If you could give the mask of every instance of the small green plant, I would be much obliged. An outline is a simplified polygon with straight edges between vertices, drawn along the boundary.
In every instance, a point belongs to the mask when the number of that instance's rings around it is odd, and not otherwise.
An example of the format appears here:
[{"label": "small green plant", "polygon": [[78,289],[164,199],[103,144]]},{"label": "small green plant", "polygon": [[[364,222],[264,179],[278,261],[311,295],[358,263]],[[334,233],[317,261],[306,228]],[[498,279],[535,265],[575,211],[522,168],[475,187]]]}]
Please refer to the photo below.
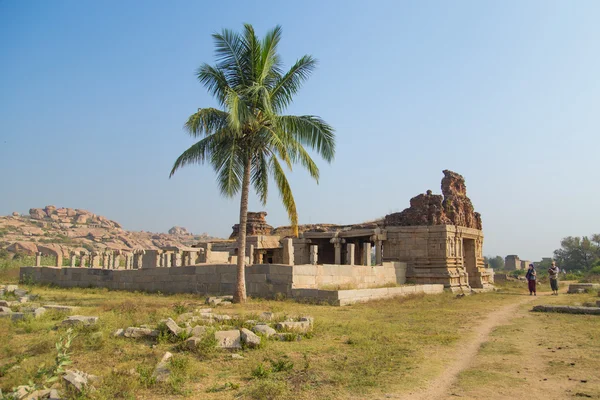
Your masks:
[{"label": "small green plant", "polygon": [[251,371],[251,375],[255,378],[260,379],[268,378],[271,374],[271,370],[262,363],[260,363]]},{"label": "small green plant", "polygon": [[280,372],[290,371],[293,370],[294,365],[292,361],[283,359],[280,359],[276,361],[270,360],[271,364],[271,371],[275,373]]},{"label": "small green plant", "polygon": [[173,307],[174,312],[178,315],[182,314],[186,312],[186,308],[185,304],[181,303],[175,303]]},{"label": "small green plant", "polygon": [[187,379],[189,375],[189,359],[185,357],[178,356],[171,358],[170,363],[171,374],[168,381],[169,386],[171,393],[179,395],[185,395],[187,392],[184,387]]},{"label": "small green plant", "polygon": [[237,384],[230,382],[226,382],[225,384],[221,385],[215,385],[211,387],[206,390],[207,393],[214,393],[226,391],[231,390],[238,390],[239,388],[239,384]]},{"label": "small green plant", "polygon": [[156,380],[153,376],[153,371],[151,367],[143,365],[138,365],[136,369],[136,370],[139,375],[139,381],[142,386],[146,388],[148,388],[156,384]]}]

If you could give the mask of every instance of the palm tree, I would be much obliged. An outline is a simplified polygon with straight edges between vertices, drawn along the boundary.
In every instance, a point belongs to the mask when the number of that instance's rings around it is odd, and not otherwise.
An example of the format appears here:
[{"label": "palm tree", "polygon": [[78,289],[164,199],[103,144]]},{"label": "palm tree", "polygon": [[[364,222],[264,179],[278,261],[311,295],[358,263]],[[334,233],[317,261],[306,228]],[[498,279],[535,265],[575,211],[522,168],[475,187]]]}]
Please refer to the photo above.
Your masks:
[{"label": "palm tree", "polygon": [[295,233],[297,233],[298,216],[293,195],[282,165],[286,165],[291,171],[293,163],[299,163],[306,168],[311,176],[318,182],[319,170],[307,151],[305,147],[310,148],[328,162],[333,161],[335,150],[334,129],[317,116],[309,115],[295,116],[282,114],[316,66],[316,60],[308,55],[301,57],[285,74],[277,49],[281,36],[281,27],[277,26],[266,35],[263,40],[259,40],[250,24],[246,24],[241,34],[226,30],[214,35],[217,63],[213,66],[202,64],[197,71],[197,78],[216,99],[221,109],[211,108],[201,108],[188,119],[184,127],[192,137],[201,139],[180,155],[174,163],[170,176],[185,165],[209,163],[217,173],[220,192],[227,197],[233,197],[241,190],[239,232],[238,236],[237,283],[233,301],[242,303],[246,301],[245,268],[246,233],[249,190],[251,183],[264,206],[267,200],[269,177],[274,179]]}]

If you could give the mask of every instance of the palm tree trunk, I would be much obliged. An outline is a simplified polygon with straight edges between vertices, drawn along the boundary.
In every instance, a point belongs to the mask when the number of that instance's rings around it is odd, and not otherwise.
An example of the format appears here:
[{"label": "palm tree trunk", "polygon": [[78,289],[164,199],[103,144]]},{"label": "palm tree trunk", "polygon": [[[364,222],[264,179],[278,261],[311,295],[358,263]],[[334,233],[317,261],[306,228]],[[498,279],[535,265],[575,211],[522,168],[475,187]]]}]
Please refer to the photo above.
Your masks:
[{"label": "palm tree trunk", "polygon": [[251,166],[251,159],[249,156],[245,162],[240,207],[240,218],[238,234],[238,241],[237,246],[238,250],[237,269],[237,284],[234,296],[234,303],[246,303],[245,268],[246,232],[247,224],[248,202],[250,182]]}]

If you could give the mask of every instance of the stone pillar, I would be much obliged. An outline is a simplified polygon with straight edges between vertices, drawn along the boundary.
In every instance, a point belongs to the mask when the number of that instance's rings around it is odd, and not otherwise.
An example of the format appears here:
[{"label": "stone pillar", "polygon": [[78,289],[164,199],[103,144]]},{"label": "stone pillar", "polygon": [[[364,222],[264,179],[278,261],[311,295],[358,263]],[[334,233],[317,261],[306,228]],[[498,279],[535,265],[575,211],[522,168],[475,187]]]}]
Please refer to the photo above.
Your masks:
[{"label": "stone pillar", "polygon": [[101,254],[102,264],[102,269],[108,269],[108,253],[104,252]]},{"label": "stone pillar", "polygon": [[363,243],[363,257],[362,264],[366,266],[371,266],[371,252],[372,246],[370,242],[365,242],[367,243]]},{"label": "stone pillar", "polygon": [[344,239],[338,238],[333,238],[329,241],[334,245],[334,252],[335,257],[334,260],[334,264],[339,265],[342,263],[342,256],[341,258],[342,250],[342,245],[345,241]]},{"label": "stone pillar", "polygon": [[107,253],[106,261],[107,259],[106,265],[106,269],[112,269],[113,265],[113,254],[112,252],[108,252],[110,253]]},{"label": "stone pillar", "polygon": [[56,267],[62,267],[63,264],[63,260],[62,253],[60,250],[56,252]]},{"label": "stone pillar", "polygon": [[375,243],[376,249],[376,265],[382,265],[382,243],[384,243],[380,240],[376,240]]},{"label": "stone pillar", "polygon": [[209,263],[211,259],[212,247],[212,243],[206,243],[205,252],[204,251],[205,262],[208,263]]},{"label": "stone pillar", "polygon": [[316,245],[311,245],[310,248],[310,254],[309,258],[310,260],[310,264],[314,265],[318,264],[318,246]]},{"label": "stone pillar", "polygon": [[293,239],[291,238],[287,238],[282,240],[283,248],[283,264],[288,265],[294,265],[294,254]]},{"label": "stone pillar", "polygon": [[88,257],[86,253],[82,252],[81,251],[80,262],[80,266],[81,268],[85,268],[86,266],[87,257]]},{"label": "stone pillar", "polygon": [[348,243],[346,247],[347,249],[346,265],[354,265],[355,263],[355,244],[353,243]]},{"label": "stone pillar", "polygon": [[247,254],[249,260],[248,265],[253,265],[254,263],[254,245],[250,243],[249,248]]},{"label": "stone pillar", "polygon": [[120,267],[120,258],[121,258],[119,254],[115,253],[113,257],[113,269],[119,269]]},{"label": "stone pillar", "polygon": [[91,253],[90,266],[92,268],[98,268],[100,264],[99,256],[98,252],[95,252],[95,251]]},{"label": "stone pillar", "polygon": [[163,267],[168,268],[172,267],[171,266],[171,254],[170,254],[166,252],[163,255]]},{"label": "stone pillar", "polygon": [[41,252],[37,252],[36,255],[36,266],[40,267],[41,265],[41,260],[42,254]]},{"label": "stone pillar", "polygon": [[197,261],[198,253],[199,252],[194,251],[190,251],[189,254],[189,265],[195,265]]},{"label": "stone pillar", "polygon": [[76,255],[73,251],[70,256],[70,267],[72,268],[76,267]]},{"label": "stone pillar", "polygon": [[264,255],[267,253],[263,250],[258,250],[257,253],[257,264],[263,264],[264,262]]},{"label": "stone pillar", "polygon": [[182,253],[178,251],[173,254],[173,266],[176,267],[181,267],[182,265]]}]

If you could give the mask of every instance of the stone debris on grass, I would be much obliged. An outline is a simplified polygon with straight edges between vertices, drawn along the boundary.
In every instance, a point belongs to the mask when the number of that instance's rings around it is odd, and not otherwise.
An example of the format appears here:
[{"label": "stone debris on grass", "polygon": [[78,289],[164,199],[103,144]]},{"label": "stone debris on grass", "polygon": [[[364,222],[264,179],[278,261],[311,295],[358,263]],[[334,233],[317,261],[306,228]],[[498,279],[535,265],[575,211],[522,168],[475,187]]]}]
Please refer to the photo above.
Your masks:
[{"label": "stone debris on grass", "polygon": [[94,316],[89,316],[73,315],[75,316],[70,316],[63,320],[61,324],[61,325],[66,326],[73,326],[77,325],[88,326],[94,325],[98,322],[98,317]]},{"label": "stone debris on grass", "polygon": [[27,303],[29,301],[29,297],[27,296],[21,296],[23,297],[19,297],[18,302],[21,303]]},{"label": "stone debris on grass", "polygon": [[217,347],[225,349],[241,349],[241,336],[239,330],[230,330],[226,331],[219,331],[215,332],[215,338],[217,341]]},{"label": "stone debris on grass", "polygon": [[245,328],[241,328],[243,329],[240,329],[240,334],[242,342],[248,347],[251,348],[255,348],[260,346],[261,342],[261,338],[251,331]]},{"label": "stone debris on grass", "polygon": [[223,314],[213,314],[213,319],[220,322],[233,319],[231,317],[231,316]]},{"label": "stone debris on grass", "polygon": [[284,321],[286,322],[281,322],[276,325],[277,330],[298,332],[301,333],[305,333],[309,331],[311,327],[310,321]]},{"label": "stone debris on grass", "polygon": [[600,307],[585,307],[577,306],[545,305],[538,305],[533,307],[532,311],[539,312],[553,312],[575,314],[600,315]]},{"label": "stone debris on grass", "polygon": [[52,310],[62,311],[66,311],[70,312],[75,310],[78,307],[62,305],[51,304],[47,304],[42,306],[44,307],[44,308]]},{"label": "stone debris on grass", "polygon": [[264,312],[260,314],[259,319],[263,321],[271,321],[275,318],[275,314],[271,312]]},{"label": "stone debris on grass", "polygon": [[129,327],[124,331],[123,336],[129,338],[155,337],[158,337],[160,331],[147,328]]},{"label": "stone debris on grass", "polygon": [[18,285],[6,285],[4,289],[6,293],[12,293],[16,290],[18,289]]},{"label": "stone debris on grass", "polygon": [[570,284],[567,293],[571,294],[576,293],[584,293],[587,291],[592,290],[596,290],[600,289],[600,283],[573,283],[575,284]]},{"label": "stone debris on grass", "polygon": [[227,306],[232,305],[232,302],[228,301],[221,301],[219,304],[219,306]]},{"label": "stone debris on grass", "polygon": [[216,297],[209,297],[207,300],[207,304],[209,304],[213,306],[215,306],[222,302],[222,300]]},{"label": "stone debris on grass", "polygon": [[16,297],[25,297],[27,295],[27,291],[23,289],[17,289],[13,292]]},{"label": "stone debris on grass", "polygon": [[35,318],[39,318],[44,314],[46,313],[46,309],[43,307],[39,307],[34,309],[33,313],[35,317]]},{"label": "stone debris on grass", "polygon": [[164,323],[168,330],[171,334],[176,336],[181,332],[182,328],[180,328],[177,324],[172,318],[168,318]]},{"label": "stone debris on grass", "polygon": [[202,340],[202,338],[194,336],[193,336],[189,338],[184,342],[185,349],[186,348],[191,351],[195,351]]},{"label": "stone debris on grass", "polygon": [[12,311],[9,307],[5,306],[0,306],[0,313],[12,313]]},{"label": "stone debris on grass", "polygon": [[231,358],[235,360],[241,360],[245,359],[244,357],[236,353],[232,354],[231,353]]},{"label": "stone debris on grass", "polygon": [[267,337],[267,338],[277,333],[275,329],[266,324],[257,324],[251,329],[256,333],[258,333],[263,335]]},{"label": "stone debris on grass", "polygon": [[21,312],[9,312],[11,313],[6,312],[2,312],[1,314],[0,312],[0,318],[12,318],[10,319],[14,321],[18,320],[22,320],[26,318],[26,314]]},{"label": "stone debris on grass", "polygon": [[201,337],[205,334],[206,334],[208,328],[206,326],[202,326],[198,325],[190,329],[188,333],[195,337]]},{"label": "stone debris on grass", "polygon": [[173,356],[171,352],[166,352],[160,361],[156,366],[152,376],[155,380],[159,382],[163,382],[167,380],[171,373],[169,366],[169,361]]},{"label": "stone debris on grass", "polygon": [[0,306],[6,307],[10,307],[10,303],[12,303],[5,300],[0,300]]},{"label": "stone debris on grass", "polygon": [[123,329],[117,329],[117,330],[113,332],[112,336],[115,337],[120,337],[124,336],[125,330]]},{"label": "stone debris on grass", "polygon": [[70,387],[76,389],[77,392],[81,392],[85,389],[93,382],[99,379],[98,377],[94,375],[88,374],[84,372],[76,370],[67,370],[63,378],[69,388]]},{"label": "stone debris on grass", "polygon": [[196,309],[196,313],[203,314],[208,313],[212,313],[212,308],[198,308],[200,309]]}]

